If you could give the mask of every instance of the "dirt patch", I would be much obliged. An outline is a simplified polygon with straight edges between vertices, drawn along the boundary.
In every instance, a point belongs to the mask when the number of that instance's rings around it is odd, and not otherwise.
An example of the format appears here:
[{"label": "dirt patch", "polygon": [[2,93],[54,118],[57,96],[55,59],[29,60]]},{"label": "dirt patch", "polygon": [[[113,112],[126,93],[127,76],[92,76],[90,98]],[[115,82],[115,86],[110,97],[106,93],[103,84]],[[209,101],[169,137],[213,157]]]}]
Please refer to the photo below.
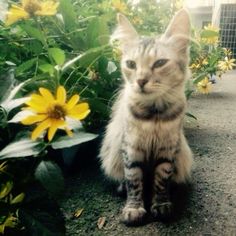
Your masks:
[{"label": "dirt patch", "polygon": [[[159,222],[148,221],[145,225],[138,227],[127,227],[119,222],[120,210],[126,201],[116,195],[112,186],[101,173],[98,166],[92,158],[89,164],[76,174],[71,175],[66,178],[67,188],[61,206],[66,218],[67,235],[109,235],[113,236],[118,235],[133,235],[138,236],[147,235],[215,235],[236,236],[236,163],[236,124],[235,120],[236,114],[236,72],[232,71],[224,76],[222,80],[218,81],[214,86],[213,92],[208,95],[195,94],[189,103],[189,110],[198,117],[197,121],[186,122],[186,135],[194,154],[195,166],[191,185],[183,189],[178,189],[176,199],[176,205],[177,213],[174,221],[167,224]],[[98,229],[97,224],[99,217],[106,217],[106,221],[103,229]],[[83,208],[83,211],[79,218],[73,217],[74,211]]]}]

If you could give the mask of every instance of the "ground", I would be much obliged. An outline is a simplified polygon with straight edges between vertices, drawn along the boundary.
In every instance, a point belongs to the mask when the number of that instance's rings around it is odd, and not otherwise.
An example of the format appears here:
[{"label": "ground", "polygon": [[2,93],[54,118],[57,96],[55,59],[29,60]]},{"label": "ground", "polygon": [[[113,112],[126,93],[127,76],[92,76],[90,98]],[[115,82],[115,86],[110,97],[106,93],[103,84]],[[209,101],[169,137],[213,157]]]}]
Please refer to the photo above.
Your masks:
[{"label": "ground", "polygon": [[[120,222],[120,210],[126,200],[116,195],[113,187],[102,174],[95,159],[91,160],[83,169],[79,168],[71,174],[66,177],[66,182],[67,186],[61,206],[66,218],[67,235],[93,235],[100,236],[104,235],[115,236],[132,235],[139,236],[159,235],[182,236],[209,235],[236,236],[236,154],[236,124],[235,120],[236,116],[236,72],[232,71],[227,74],[213,86],[213,92],[208,95],[196,94],[189,100],[189,111],[197,117],[198,121],[190,120],[185,123],[185,133],[194,154],[195,166],[192,175],[192,181],[190,186],[179,188],[173,196],[176,200],[176,215],[172,222],[167,223],[163,223],[156,221],[148,220],[145,225],[137,227],[127,227]],[[97,222],[100,217],[106,217],[104,226],[98,230]],[[77,218],[73,216],[75,211],[79,209],[83,209],[82,214]],[[76,165],[80,165],[78,161]]]}]

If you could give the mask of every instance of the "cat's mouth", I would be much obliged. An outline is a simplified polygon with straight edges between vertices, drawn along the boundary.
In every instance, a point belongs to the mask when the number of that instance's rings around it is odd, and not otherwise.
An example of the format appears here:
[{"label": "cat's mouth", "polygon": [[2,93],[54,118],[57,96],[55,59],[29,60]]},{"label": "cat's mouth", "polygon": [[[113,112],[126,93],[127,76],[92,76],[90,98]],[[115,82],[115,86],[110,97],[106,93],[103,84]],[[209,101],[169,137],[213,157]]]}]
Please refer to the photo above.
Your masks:
[{"label": "cat's mouth", "polygon": [[153,91],[151,91],[148,89],[144,87],[139,87],[138,86],[137,91],[139,94],[147,95],[153,93]]}]

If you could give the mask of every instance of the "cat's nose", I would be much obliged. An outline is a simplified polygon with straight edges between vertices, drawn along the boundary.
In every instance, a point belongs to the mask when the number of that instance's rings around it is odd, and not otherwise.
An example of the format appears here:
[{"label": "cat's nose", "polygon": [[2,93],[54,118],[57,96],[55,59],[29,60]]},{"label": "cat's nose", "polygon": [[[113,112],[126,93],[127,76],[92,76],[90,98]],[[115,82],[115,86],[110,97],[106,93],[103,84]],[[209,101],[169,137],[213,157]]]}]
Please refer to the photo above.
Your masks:
[{"label": "cat's nose", "polygon": [[148,81],[147,79],[138,79],[137,82],[140,87],[143,88],[144,86]]}]

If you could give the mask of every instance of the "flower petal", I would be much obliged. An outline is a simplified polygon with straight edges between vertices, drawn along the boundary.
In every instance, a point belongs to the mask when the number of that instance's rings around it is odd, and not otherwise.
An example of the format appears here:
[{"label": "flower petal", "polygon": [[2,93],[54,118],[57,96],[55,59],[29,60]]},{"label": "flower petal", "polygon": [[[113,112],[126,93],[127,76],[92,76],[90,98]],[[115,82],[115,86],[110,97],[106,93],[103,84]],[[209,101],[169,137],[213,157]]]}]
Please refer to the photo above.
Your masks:
[{"label": "flower petal", "polygon": [[68,112],[68,116],[72,118],[81,120],[85,118],[90,112],[88,103],[82,103],[80,104],[79,104],[75,106],[69,111]]},{"label": "flower petal", "polygon": [[31,135],[32,140],[34,140],[38,137],[39,137],[41,133],[49,127],[51,126],[51,119],[47,119],[45,120],[36,127],[33,131]]},{"label": "flower petal", "polygon": [[47,89],[41,87],[40,89],[39,87],[39,91],[40,93],[43,97],[43,98],[49,102],[51,102],[55,101],[55,100],[51,92]]},{"label": "flower petal", "polygon": [[71,110],[78,102],[80,98],[79,95],[75,94],[77,95],[73,95],[70,99],[66,105],[67,110]]},{"label": "flower petal", "polygon": [[66,125],[66,122],[64,120],[60,120],[59,118],[59,120],[55,119],[53,119],[51,123],[50,127],[48,131],[48,139],[50,142],[53,138],[58,128]]},{"label": "flower petal", "polygon": [[36,11],[35,14],[37,15],[46,16],[55,15],[57,13],[57,9],[59,5],[59,2],[51,1],[45,1],[41,3],[40,2],[41,10]]},{"label": "flower petal", "polygon": [[66,91],[64,87],[63,86],[59,86],[57,90],[57,101],[61,104],[65,104],[66,100]]},{"label": "flower petal", "polygon": [[31,97],[31,101],[32,99],[35,103],[40,104],[44,106],[46,105],[44,104],[49,104],[48,101],[49,100],[47,100],[42,96],[38,94],[32,94]]},{"label": "flower petal", "polygon": [[22,124],[26,125],[30,125],[35,123],[40,122],[46,119],[47,117],[47,116],[43,114],[41,115],[35,115],[29,116],[21,121]]},{"label": "flower petal", "polygon": [[29,106],[25,108],[31,110],[32,110],[38,113],[46,113],[47,111],[47,106],[44,105],[44,106],[35,102],[33,100],[27,101],[25,104]]},{"label": "flower petal", "polygon": [[7,17],[5,23],[5,25],[9,26],[10,25],[22,19],[26,19],[29,18],[29,14],[21,7],[17,6],[18,5],[13,4],[10,9],[8,13],[7,12]]},{"label": "flower petal", "polygon": [[73,133],[70,129],[66,128],[65,129],[65,130],[68,136],[71,137],[73,136]]}]

